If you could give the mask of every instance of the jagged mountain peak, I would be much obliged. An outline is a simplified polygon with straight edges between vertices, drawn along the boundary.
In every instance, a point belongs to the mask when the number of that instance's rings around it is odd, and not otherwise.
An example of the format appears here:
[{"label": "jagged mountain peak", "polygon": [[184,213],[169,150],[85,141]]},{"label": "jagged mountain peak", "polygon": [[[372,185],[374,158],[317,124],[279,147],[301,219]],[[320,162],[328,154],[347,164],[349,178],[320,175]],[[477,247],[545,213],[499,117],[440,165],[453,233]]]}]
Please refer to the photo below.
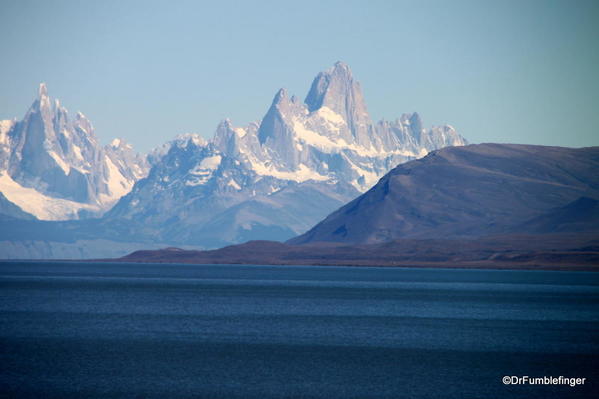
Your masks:
[{"label": "jagged mountain peak", "polygon": [[208,143],[206,139],[200,135],[196,133],[184,133],[176,136],[174,140],[172,140],[161,147],[166,147],[168,152],[171,147],[175,146],[180,148],[187,147],[191,145],[198,147],[204,146]]},{"label": "jagged mountain peak", "polygon": [[317,75],[316,79],[325,79],[329,81],[329,82],[334,80],[350,82],[354,80],[351,68],[345,63],[341,61],[337,61],[335,64],[326,70],[321,72]]},{"label": "jagged mountain peak", "polygon": [[422,120],[420,116],[417,112],[412,112],[414,113],[410,114],[406,121],[415,136],[415,137],[419,138],[421,134],[422,134],[424,129]]},{"label": "jagged mountain peak", "polygon": [[232,122],[230,118],[226,118],[222,120],[219,125],[221,125],[228,128],[232,127]]},{"label": "jagged mountain peak", "polygon": [[79,121],[79,120],[83,121],[90,122],[86,115],[84,114],[80,111],[78,111],[75,116],[75,119]]},{"label": "jagged mountain peak", "polygon": [[[47,86],[42,82],[39,86],[36,98],[28,109],[27,114],[35,114],[39,113],[46,123],[51,116],[54,111],[55,107],[54,107],[48,94]],[[24,117],[27,118],[27,115]]]},{"label": "jagged mountain peak", "polygon": [[285,126],[284,116],[290,114],[291,108],[293,105],[285,88],[281,88],[275,95],[272,104],[262,120],[258,132],[258,138],[260,143],[263,144],[268,140],[275,141],[279,141],[281,137],[282,133],[286,131]]},{"label": "jagged mountain peak", "polygon": [[21,121],[6,126],[11,130],[6,132],[7,142],[0,149],[0,192],[10,201],[25,211],[45,220],[61,220],[100,215],[129,190],[135,181],[146,174],[148,168],[145,157],[134,153],[130,147],[114,148],[109,146],[101,147],[96,138],[90,121],[80,112],[73,118],[69,118],[68,110],[58,100],[50,97],[45,83],[40,83],[37,97]]},{"label": "jagged mountain peak", "polygon": [[184,134],[179,134],[173,139],[151,150],[147,156],[149,164],[153,166],[157,164],[172,150],[178,148],[183,149],[191,146],[194,147],[202,147],[207,145],[208,143],[206,139],[197,133],[182,133]]},{"label": "jagged mountain peak", "polygon": [[48,94],[47,85],[43,82],[39,84],[38,91],[38,99],[42,99],[44,97],[48,97]]},{"label": "jagged mountain peak", "polygon": [[[103,223],[119,223],[122,218],[130,219],[134,226],[143,226],[150,239],[177,240],[203,245],[222,245],[252,238],[287,238],[304,231],[334,209],[368,189],[395,165],[426,154],[442,145],[460,144],[460,135],[443,127],[422,132],[416,137],[411,127],[420,116],[408,113],[402,121],[375,125],[369,117],[360,86],[345,63],[339,62],[315,77],[305,103],[283,89],[278,90],[261,122],[237,128],[228,118],[220,122],[212,139],[207,140],[197,134],[184,134],[155,150],[145,158],[136,156],[121,139],[101,148],[95,140],[91,124],[80,112],[69,122],[66,110],[58,112],[59,103],[28,114],[14,129],[9,122],[0,126],[3,131],[11,129],[10,143],[24,144],[28,139],[32,143],[15,152],[18,158],[12,167],[14,181],[29,188],[36,187],[43,194],[59,195],[86,210],[104,210],[111,201],[120,197],[120,201],[104,218]],[[78,209],[72,208],[71,213],[46,211],[44,219],[77,217]],[[50,104],[45,87],[39,101]],[[146,176],[144,162],[153,168]],[[130,234],[139,233],[134,227]]]},{"label": "jagged mountain peak", "polygon": [[[441,146],[466,144],[458,134],[443,127],[438,127],[428,132],[423,129],[421,117],[416,113],[404,114],[394,122],[374,124],[368,114],[359,85],[354,79],[348,65],[338,61],[334,66],[317,75],[308,98],[320,95],[324,104],[310,113],[309,105],[300,102],[283,88],[277,91],[270,106],[261,123],[243,128],[235,127],[226,119],[219,124],[212,142],[223,152],[235,157],[250,157],[257,163],[268,162],[279,171],[298,172],[308,166],[314,172],[331,180],[337,179],[336,173],[343,173],[355,188],[362,191],[370,187],[391,164],[402,162],[410,158],[421,156]],[[323,167],[331,161],[330,157],[337,157],[335,169]]]},{"label": "jagged mountain peak", "polygon": [[92,140],[95,141],[95,137],[93,134],[94,128],[90,120],[81,112],[77,112],[74,123],[74,126],[81,131]]},{"label": "jagged mountain peak", "polygon": [[341,79],[346,80],[353,80],[352,72],[350,66],[345,63],[341,61],[337,61],[333,66],[326,71],[328,74],[337,76]]},{"label": "jagged mountain peak", "polygon": [[334,66],[325,71],[318,73],[313,81],[310,89],[306,97],[305,102],[310,112],[317,110],[323,106],[327,106],[337,112],[343,113],[346,110],[341,99],[346,100],[349,96],[350,102],[353,97],[362,97],[359,83],[354,80],[351,70],[348,65],[338,61]]},{"label": "jagged mountain peak", "polygon": [[273,99],[272,105],[274,106],[279,104],[283,102],[288,102],[289,98],[288,92],[286,88],[280,88]]},{"label": "jagged mountain peak", "polygon": [[227,136],[232,132],[234,133],[236,131],[240,129],[241,128],[235,128],[231,119],[229,118],[225,118],[220,121],[215,131],[214,140],[216,140],[219,136],[223,135],[223,134]]},{"label": "jagged mountain peak", "polygon": [[354,79],[350,67],[341,62],[337,62],[332,68],[318,74],[314,80],[306,97],[305,102],[309,112],[314,112],[321,109],[330,110],[342,117],[347,125],[348,131],[344,138],[367,148],[372,147],[372,122],[370,118],[359,82]]},{"label": "jagged mountain peak", "polygon": [[110,147],[117,149],[130,149],[133,147],[123,139],[121,138],[116,138],[112,140],[110,144]]},{"label": "jagged mountain peak", "polygon": [[212,140],[216,147],[224,151],[228,151],[232,154],[236,152],[237,145],[237,138],[239,135],[235,130],[231,121],[228,117],[219,123],[216,129],[214,137]]}]

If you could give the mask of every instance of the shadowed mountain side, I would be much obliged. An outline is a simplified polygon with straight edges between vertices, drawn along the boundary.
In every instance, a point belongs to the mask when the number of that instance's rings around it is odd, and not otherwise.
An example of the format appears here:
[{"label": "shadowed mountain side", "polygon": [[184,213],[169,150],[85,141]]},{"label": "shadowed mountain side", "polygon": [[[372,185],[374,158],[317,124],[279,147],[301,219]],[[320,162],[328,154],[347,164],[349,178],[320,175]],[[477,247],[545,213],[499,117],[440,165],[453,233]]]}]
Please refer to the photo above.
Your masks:
[{"label": "shadowed mountain side", "polygon": [[143,262],[209,264],[264,264],[287,265],[329,265],[453,267],[537,269],[582,270],[597,270],[599,266],[599,234],[568,234],[536,236],[532,235],[509,235],[490,237],[477,240],[424,240],[410,239],[398,240],[382,244],[362,245],[318,244],[298,246],[269,241],[251,241],[244,244],[229,246],[217,250],[203,251],[183,250],[176,248],[136,251],[122,258],[108,260],[119,262]]},{"label": "shadowed mountain side", "polygon": [[514,231],[525,231],[531,233],[538,233],[553,232],[557,233],[566,232],[584,232],[599,231],[599,201],[588,197],[582,197],[565,206],[557,208],[530,220],[514,229]]},{"label": "shadowed mountain side", "polygon": [[[190,229],[189,233],[196,240],[209,248],[219,248],[234,242],[246,242],[258,237],[262,240],[273,240],[284,241],[297,235],[296,231],[305,231],[312,227],[309,223],[313,220],[320,220],[326,216],[324,209],[330,209],[341,206],[345,203],[338,198],[334,198],[319,185],[308,182],[301,185],[293,186],[267,197],[257,197],[234,206],[215,216],[205,225]],[[178,237],[174,231],[172,237]]]},{"label": "shadowed mountain side", "polygon": [[[387,174],[370,190],[333,213],[305,234],[290,240],[289,244],[305,244],[317,242],[333,242],[362,244],[385,242],[401,238],[469,238],[506,233],[553,233],[557,223],[561,223],[566,231],[599,231],[596,214],[589,206],[581,210],[578,206],[599,197],[599,147],[575,149],[569,148],[523,145],[482,144],[438,150],[421,159],[400,165]],[[582,230],[573,225],[565,227],[570,216],[586,225]],[[585,201],[566,206],[582,197],[590,197]],[[524,221],[531,221],[530,228]]]}]

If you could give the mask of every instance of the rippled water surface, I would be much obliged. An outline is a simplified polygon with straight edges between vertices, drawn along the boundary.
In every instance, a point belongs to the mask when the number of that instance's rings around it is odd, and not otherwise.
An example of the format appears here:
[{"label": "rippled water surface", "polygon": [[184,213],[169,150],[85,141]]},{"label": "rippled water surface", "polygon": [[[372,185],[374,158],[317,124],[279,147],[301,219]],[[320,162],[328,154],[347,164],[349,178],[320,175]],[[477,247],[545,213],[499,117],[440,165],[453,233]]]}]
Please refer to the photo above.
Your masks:
[{"label": "rippled water surface", "polygon": [[[502,271],[337,267],[35,263],[0,263],[0,388],[2,396],[10,397],[253,398],[528,398],[592,397],[599,389],[599,274],[534,271]],[[547,376],[586,377],[585,386],[502,385],[502,376]]]}]

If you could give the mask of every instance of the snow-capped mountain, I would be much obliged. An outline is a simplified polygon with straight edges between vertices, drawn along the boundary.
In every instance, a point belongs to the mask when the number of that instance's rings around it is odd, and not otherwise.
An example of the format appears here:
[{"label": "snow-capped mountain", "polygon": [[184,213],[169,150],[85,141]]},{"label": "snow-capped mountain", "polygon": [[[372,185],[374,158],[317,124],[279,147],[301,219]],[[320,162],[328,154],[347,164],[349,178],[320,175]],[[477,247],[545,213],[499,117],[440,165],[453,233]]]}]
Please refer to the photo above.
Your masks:
[{"label": "snow-capped mountain", "polygon": [[5,200],[17,206],[23,211],[43,220],[68,220],[100,215],[111,207],[120,197],[129,192],[135,181],[146,175],[149,168],[145,158],[135,153],[130,145],[117,139],[103,149],[97,141],[92,124],[80,111],[72,118],[58,100],[52,100],[48,95],[46,85],[41,83],[37,98],[21,121],[9,120],[0,121],[0,190]]},{"label": "snow-capped mountain", "polygon": [[450,126],[434,127],[426,131],[418,114],[403,114],[397,121],[373,123],[368,113],[359,83],[355,81],[348,66],[338,62],[330,69],[317,75],[304,102],[282,89],[275,95],[272,104],[260,123],[253,123],[245,127],[235,127],[228,119],[220,123],[213,139],[207,141],[196,135],[183,135],[150,155],[153,166],[147,178],[140,181],[105,217],[107,222],[126,219],[143,228],[137,234],[147,232],[162,240],[202,245],[210,247],[252,239],[286,239],[305,231],[333,210],[370,188],[386,173],[398,164],[426,155],[430,151],[445,146],[466,144],[465,140]]}]

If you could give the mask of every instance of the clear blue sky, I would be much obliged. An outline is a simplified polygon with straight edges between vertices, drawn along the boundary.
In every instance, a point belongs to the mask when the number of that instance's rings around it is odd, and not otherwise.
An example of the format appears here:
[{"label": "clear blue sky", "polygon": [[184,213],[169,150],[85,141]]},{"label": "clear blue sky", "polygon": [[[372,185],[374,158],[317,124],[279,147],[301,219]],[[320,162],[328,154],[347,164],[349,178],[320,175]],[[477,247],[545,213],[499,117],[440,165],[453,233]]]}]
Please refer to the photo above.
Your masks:
[{"label": "clear blue sky", "polygon": [[574,146],[599,145],[599,1],[590,1],[328,1],[14,1],[0,0],[0,119],[22,117],[36,95],[38,82],[46,82],[51,96],[59,98],[70,111],[83,111],[91,120],[102,143],[107,143],[114,137],[122,137],[144,152],[183,132],[195,132],[211,138],[218,121],[229,116],[236,126],[261,119],[280,86],[304,98],[316,73],[341,60],[349,64],[363,88],[370,113],[374,119],[392,119],[405,112],[419,111],[426,125],[450,123],[472,142],[506,142]]}]

